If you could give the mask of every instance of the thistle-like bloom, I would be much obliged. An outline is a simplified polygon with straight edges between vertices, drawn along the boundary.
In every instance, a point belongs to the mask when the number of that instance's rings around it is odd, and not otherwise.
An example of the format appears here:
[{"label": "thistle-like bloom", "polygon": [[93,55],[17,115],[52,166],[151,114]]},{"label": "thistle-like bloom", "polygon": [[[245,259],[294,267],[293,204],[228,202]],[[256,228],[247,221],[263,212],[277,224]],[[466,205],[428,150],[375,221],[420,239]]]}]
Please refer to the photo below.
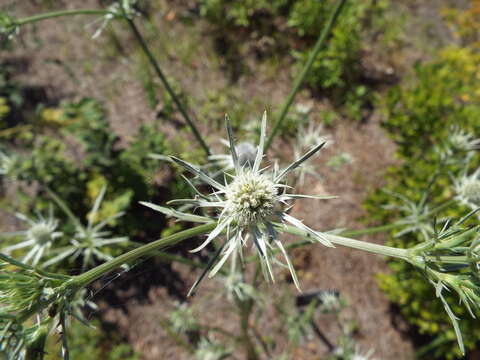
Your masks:
[{"label": "thistle-like bloom", "polygon": [[222,343],[218,342],[211,341],[208,337],[202,337],[199,342],[196,349],[195,354],[195,358],[201,360],[219,360],[227,358],[231,355],[231,351],[226,348]]},{"label": "thistle-like bloom", "polygon": [[76,231],[69,245],[53,250],[57,254],[42,265],[46,267],[59,262],[69,257],[73,260],[81,256],[82,260],[82,269],[84,270],[90,266],[94,266],[96,262],[95,258],[105,261],[113,260],[113,256],[107,252],[102,248],[115,244],[124,243],[128,241],[128,237],[110,237],[112,232],[103,230],[109,223],[125,214],[122,212],[117,213],[95,224],[97,215],[106,192],[106,187],[104,186],[95,200],[93,207],[88,217],[88,221],[85,227],[63,201],[56,195],[49,190],[49,194],[75,225]]},{"label": "thistle-like bloom", "polygon": [[184,334],[190,331],[196,331],[200,328],[197,322],[192,308],[186,303],[176,303],[176,309],[170,312],[169,319],[170,325],[173,331],[176,333]]},{"label": "thistle-like bloom", "polygon": [[0,175],[13,176],[14,176],[16,168],[18,164],[18,159],[16,155],[11,155],[9,156],[2,152],[0,152]]},{"label": "thistle-like bloom", "polygon": [[[299,158],[305,151],[310,149],[316,145],[324,142],[326,148],[333,142],[332,138],[329,134],[325,134],[323,124],[316,126],[310,124],[307,129],[303,126],[300,127],[297,134],[297,140],[293,150],[295,158]],[[297,169],[297,174],[300,186],[304,186],[306,175],[310,175],[320,181],[321,177],[318,173],[316,166],[314,165],[305,164]]]},{"label": "thistle-like bloom", "polygon": [[[234,165],[234,175],[227,175],[232,178],[228,182],[225,175],[223,184],[214,179],[195,166],[175,157],[170,157],[173,161],[201,179],[205,183],[211,186],[214,190],[211,194],[205,195],[195,189],[198,195],[195,199],[175,200],[170,203],[192,204],[202,208],[212,208],[217,210],[216,217],[217,225],[204,242],[191,252],[200,251],[225,232],[226,240],[217,256],[219,260],[211,270],[210,276],[214,275],[231,255],[239,254],[243,258],[243,247],[251,241],[258,252],[265,277],[275,280],[271,267],[275,246],[283,255],[297,288],[299,287],[295,271],[284,247],[277,233],[283,229],[281,223],[290,223],[310,235],[312,241],[317,241],[328,247],[333,247],[330,241],[321,233],[313,230],[294,217],[288,214],[290,200],[301,198],[327,199],[333,196],[312,196],[287,193],[289,187],[282,182],[288,174],[299,166],[323,147],[324,143],[318,144],[297,160],[281,171],[275,166],[273,170],[266,168],[261,168],[266,134],[266,112],[262,119],[260,139],[253,164],[248,163],[241,165],[234,141],[231,126],[227,116],[226,122],[231,154]],[[209,218],[187,214],[174,210],[147,203],[143,204],[163,213],[174,216],[182,220],[208,222]]]},{"label": "thistle-like bloom", "polygon": [[476,138],[473,134],[467,132],[458,127],[453,127],[450,132],[448,139],[448,144],[453,151],[460,151],[465,152],[480,149],[480,138]]},{"label": "thistle-like bloom", "polygon": [[18,243],[5,248],[3,251],[7,254],[15,250],[30,247],[32,247],[23,258],[22,261],[26,263],[31,262],[32,266],[36,266],[42,257],[48,253],[53,242],[58,238],[62,236],[62,232],[56,231],[59,221],[53,218],[53,211],[50,207],[49,217],[45,219],[40,213],[37,219],[32,219],[20,213],[15,214],[17,218],[27,223],[30,227],[26,230],[10,233],[2,234],[2,236],[21,236],[25,239]]},{"label": "thistle-like bloom", "polygon": [[[248,142],[243,142],[236,145],[235,150],[238,155],[238,161],[241,167],[246,166],[250,166],[254,163],[256,155],[256,149],[254,145]],[[214,166],[220,167],[222,172],[229,172],[235,169],[234,162],[230,152],[229,154],[224,154],[210,155],[208,158],[210,161],[209,167]],[[229,142],[224,139],[221,139],[222,144],[229,146]]]},{"label": "thistle-like bloom", "polygon": [[[430,239],[431,235],[434,231],[430,222],[429,219],[431,215],[431,211],[427,201],[428,193],[423,193],[421,200],[417,202],[412,201],[402,194],[385,190],[383,191],[402,202],[399,205],[393,204],[384,205],[384,209],[400,211],[402,217],[396,221],[396,224],[400,225],[404,228],[395,234],[397,238],[409,233],[420,233],[425,240]],[[444,219],[440,219],[442,222]]]},{"label": "thistle-like bloom", "polygon": [[92,36],[92,39],[99,37],[110,21],[111,21],[117,18],[131,18],[136,15],[138,15],[137,11],[135,10],[136,0],[121,0],[114,3],[108,7],[108,13],[101,18],[90,24],[91,26],[98,21],[103,19],[102,23],[100,26]]},{"label": "thistle-like bloom", "polygon": [[18,33],[19,29],[16,19],[15,19],[4,12],[0,12],[0,35],[1,35],[7,39],[9,39],[14,35]]},{"label": "thistle-like bloom", "polygon": [[458,180],[454,180],[454,185],[455,191],[457,195],[456,198],[463,204],[468,206],[473,209],[477,209],[480,205],[480,167],[474,173],[469,176],[465,175]]}]

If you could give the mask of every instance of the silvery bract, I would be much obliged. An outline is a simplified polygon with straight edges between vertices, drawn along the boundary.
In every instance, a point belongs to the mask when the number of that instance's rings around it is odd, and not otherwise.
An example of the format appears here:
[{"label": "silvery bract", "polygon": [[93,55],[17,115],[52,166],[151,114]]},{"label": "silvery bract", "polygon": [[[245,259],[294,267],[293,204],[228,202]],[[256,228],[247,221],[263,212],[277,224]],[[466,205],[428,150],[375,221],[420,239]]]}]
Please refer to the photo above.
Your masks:
[{"label": "silvery bract", "polygon": [[123,212],[117,213],[103,220],[96,223],[96,219],[106,192],[105,185],[100,191],[88,216],[88,221],[85,227],[63,201],[56,195],[49,190],[49,194],[75,225],[75,233],[72,238],[69,245],[51,251],[57,255],[42,264],[43,268],[64,260],[68,258],[72,261],[80,257],[82,258],[82,270],[95,265],[95,258],[104,261],[109,261],[114,257],[103,249],[114,244],[124,243],[128,241],[128,237],[112,237],[110,232],[103,229],[108,226],[111,222],[120,217],[123,216]]},{"label": "silvery bract", "polygon": [[480,167],[474,173],[468,176],[464,174],[460,179],[454,181],[454,186],[456,194],[456,198],[463,204],[469,206],[472,210],[477,209],[480,205]]},{"label": "silvery bract", "polygon": [[214,219],[185,213],[148,203],[143,204],[168,215],[187,221],[202,222],[217,221],[217,225],[204,242],[191,252],[200,251],[222,234],[226,233],[226,240],[217,253],[217,261],[210,271],[210,277],[216,273],[231,255],[235,261],[238,257],[243,258],[243,247],[251,242],[257,250],[265,277],[274,279],[271,264],[274,260],[274,250],[275,246],[283,255],[295,283],[299,289],[298,281],[293,267],[284,246],[278,236],[278,232],[283,230],[282,223],[289,223],[307,233],[313,241],[317,241],[328,247],[334,247],[331,243],[323,234],[308,227],[299,220],[287,213],[290,208],[289,201],[300,198],[328,199],[332,196],[312,196],[287,193],[290,187],[283,183],[286,176],[323,147],[324,143],[318,144],[305,154],[281,171],[275,165],[273,169],[266,167],[261,169],[266,135],[266,112],[262,118],[260,140],[253,164],[248,162],[241,165],[234,141],[230,122],[226,116],[226,124],[234,170],[234,175],[226,174],[222,184],[195,166],[182,160],[172,156],[171,160],[195,175],[202,181],[212,187],[213,191],[205,196],[196,189],[196,199],[175,200],[170,203],[189,204],[202,208],[215,208],[217,212]]},{"label": "silvery bract", "polygon": [[27,223],[30,227],[26,230],[15,232],[2,234],[2,236],[15,236],[20,235],[24,240],[18,243],[2,249],[7,254],[15,250],[30,247],[30,249],[23,258],[22,261],[36,266],[42,257],[47,254],[53,242],[58,238],[62,236],[61,232],[56,231],[59,221],[53,218],[53,211],[51,207],[48,218],[44,218],[41,214],[38,215],[38,219],[32,219],[22,214],[18,213],[16,215],[17,218]]}]

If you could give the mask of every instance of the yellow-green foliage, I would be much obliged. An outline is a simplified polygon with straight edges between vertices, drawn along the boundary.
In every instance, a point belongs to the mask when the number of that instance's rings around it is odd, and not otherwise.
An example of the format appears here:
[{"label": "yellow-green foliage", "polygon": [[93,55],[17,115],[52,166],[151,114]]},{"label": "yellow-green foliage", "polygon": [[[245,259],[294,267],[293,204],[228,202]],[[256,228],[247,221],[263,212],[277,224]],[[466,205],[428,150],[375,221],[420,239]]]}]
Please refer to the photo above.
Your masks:
[{"label": "yellow-green foliage", "polygon": [[7,99],[3,97],[0,97],[0,120],[4,118],[10,111],[10,107],[7,102]]},{"label": "yellow-green foliage", "polygon": [[[480,137],[480,99],[477,86],[480,72],[480,56],[469,49],[452,47],[442,50],[436,60],[424,65],[417,65],[414,74],[406,84],[392,89],[384,101],[385,119],[384,125],[398,145],[397,154],[402,161],[401,165],[389,169],[387,173],[387,189],[404,195],[413,201],[419,201],[439,167],[439,154],[434,149],[445,141],[453,124]],[[382,274],[379,278],[380,284],[393,302],[398,304],[401,312],[409,323],[417,327],[420,332],[430,336],[434,345],[424,358],[442,358],[453,359],[460,358],[460,353],[450,320],[444,311],[441,302],[436,298],[434,289],[416,270],[403,262],[391,260],[389,264],[395,275]],[[383,223],[388,223],[408,214],[381,208],[386,204],[398,204],[399,200],[381,191],[378,191],[371,195],[366,204],[370,219],[376,219]],[[461,319],[460,323],[466,347],[473,350],[480,336],[480,328],[476,319],[472,319],[453,294],[449,294],[449,301],[453,310]],[[432,207],[452,198],[453,194],[450,173],[458,173],[460,169],[453,165],[446,165],[440,172],[430,188]],[[392,232],[387,244],[391,246],[408,247],[421,241],[420,234],[409,234],[396,238],[397,230]],[[470,210],[455,203],[449,210],[439,215],[459,218]],[[471,166],[474,170],[480,163],[477,154]]]},{"label": "yellow-green foliage", "polygon": [[470,4],[465,8],[448,8],[444,10],[444,15],[450,26],[459,39],[465,44],[477,48],[480,46],[480,0],[470,0]]},{"label": "yellow-green foliage", "polygon": [[[68,341],[70,354],[70,358],[76,360],[140,360],[140,355],[133,350],[131,346],[118,336],[116,331],[109,331],[108,333],[102,329],[99,321],[91,321],[88,327],[76,320],[68,328]],[[58,360],[62,359],[58,345],[58,337],[52,336],[47,344],[46,352],[48,355],[44,358],[47,360]]]}]

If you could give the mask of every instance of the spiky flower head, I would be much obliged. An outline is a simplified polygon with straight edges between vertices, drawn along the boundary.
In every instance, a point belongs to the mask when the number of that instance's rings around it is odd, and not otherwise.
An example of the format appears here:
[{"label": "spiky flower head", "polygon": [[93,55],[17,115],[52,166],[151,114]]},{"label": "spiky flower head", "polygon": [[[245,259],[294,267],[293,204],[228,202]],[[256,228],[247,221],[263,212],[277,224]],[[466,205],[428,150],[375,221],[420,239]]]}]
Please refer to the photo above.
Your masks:
[{"label": "spiky flower head", "polygon": [[[248,142],[241,142],[234,148],[238,155],[238,159],[240,166],[244,167],[252,166],[255,160],[256,154],[256,149],[254,145]],[[230,152],[227,154],[222,154],[210,155],[208,158],[210,162],[206,167],[207,169],[213,166],[221,168],[221,171],[211,176],[214,177],[224,172],[229,172],[235,169],[235,166]],[[229,142],[225,139],[221,139],[222,144],[229,146]]]},{"label": "spiky flower head", "polygon": [[[287,193],[288,186],[283,182],[286,176],[323,147],[324,143],[317,144],[305,154],[281,171],[275,165],[273,169],[260,167],[262,162],[266,135],[266,112],[261,123],[260,143],[257,148],[253,165],[241,164],[234,142],[232,130],[228,117],[226,117],[226,124],[231,154],[234,165],[234,175],[226,174],[223,184],[211,177],[195,166],[175,157],[171,157],[172,161],[183,167],[214,189],[213,193],[206,195],[202,194],[196,189],[198,196],[194,199],[171,201],[170,203],[190,204],[202,208],[213,208],[218,210],[215,218],[217,225],[202,244],[192,251],[200,251],[223,233],[226,232],[227,240],[216,255],[219,259],[210,272],[210,276],[214,275],[232,254],[234,262],[238,253],[242,258],[243,248],[251,240],[258,253],[265,276],[274,280],[271,264],[275,247],[283,254],[295,284],[299,287],[298,281],[294,270],[286,251],[278,236],[278,232],[283,230],[282,224],[289,223],[293,225],[309,235],[312,241],[318,241],[326,246],[333,247],[323,234],[308,227],[288,213],[290,207],[288,201],[299,198],[329,199],[333,196],[312,196]],[[169,215],[173,215],[180,219],[191,221],[212,221],[212,219],[184,213],[148,203],[142,204]],[[227,182],[227,175],[232,178]]]},{"label": "spiky flower head", "polygon": [[341,309],[342,305],[338,295],[335,291],[325,291],[321,293],[320,298],[320,307],[323,313],[333,313],[337,312]]},{"label": "spiky flower head", "polygon": [[480,207],[480,167],[470,176],[464,175],[460,179],[455,181],[454,184],[455,191],[457,195],[456,198],[462,203],[474,209]]},{"label": "spiky flower head", "polygon": [[53,242],[56,237],[58,237],[59,233],[55,231],[58,225],[58,220],[54,219],[47,220],[42,220],[38,222],[33,224],[30,229],[27,230],[26,235],[26,239],[32,240],[36,243],[41,245],[46,243]]},{"label": "spiky flower head", "polygon": [[192,308],[185,301],[184,303],[176,303],[176,309],[170,313],[169,320],[172,330],[177,333],[185,333],[191,331],[195,331],[199,329],[198,321],[197,322]]},{"label": "spiky flower head", "polygon": [[361,351],[359,345],[355,346],[355,351],[352,357],[351,356],[351,360],[374,360],[374,358],[372,358],[374,351],[374,349],[370,349],[366,352],[363,352]]},{"label": "spiky flower head", "polygon": [[212,341],[206,337],[202,337],[199,342],[197,348],[195,352],[195,358],[199,360],[219,360],[227,358],[232,352],[227,349],[220,343]]},{"label": "spiky flower head", "polygon": [[21,213],[17,213],[16,217],[28,224],[29,228],[25,230],[16,232],[3,234],[5,236],[16,236],[20,235],[24,240],[18,243],[5,248],[2,250],[7,254],[15,250],[30,247],[31,248],[21,261],[27,262],[31,262],[35,267],[43,256],[47,255],[54,241],[63,235],[62,232],[56,231],[58,226],[58,220],[53,217],[53,208],[50,208],[49,216],[46,218],[39,213],[37,219],[32,219]]},{"label": "spiky flower head", "polygon": [[[323,143],[325,148],[333,143],[331,135],[325,133],[324,130],[323,124],[316,126],[311,123],[308,127],[300,126],[298,130],[296,143],[293,150],[295,158],[299,158],[303,153],[318,144]],[[297,169],[297,173],[299,183],[302,187],[305,182],[306,175],[310,175],[320,181],[321,177],[318,172],[316,166],[312,164],[305,164]]]},{"label": "spiky flower head", "polygon": [[[96,259],[106,261],[113,259],[112,255],[105,249],[106,247],[127,242],[129,237],[112,237],[111,232],[103,229],[124,214],[123,212],[117,213],[102,220],[97,222],[97,219],[102,202],[106,193],[106,186],[103,186],[95,200],[92,208],[88,216],[88,221],[86,226],[82,224],[81,220],[77,218],[64,202],[54,193],[47,188],[48,193],[57,204],[65,213],[70,220],[75,225],[76,231],[71,240],[69,245],[63,247],[56,251],[57,255],[44,262],[43,266],[49,266],[59,262],[67,258],[74,260],[78,258],[82,258],[82,267],[85,271],[87,267],[95,265]],[[121,267],[127,268],[127,264]]]},{"label": "spiky flower head", "polygon": [[15,175],[15,171],[18,165],[18,159],[16,155],[8,155],[3,152],[0,152],[0,175],[13,176]]},{"label": "spiky flower head", "polygon": [[4,37],[4,38],[9,39],[15,34],[18,33],[19,26],[18,25],[16,19],[12,17],[4,12],[0,12],[0,39]]},{"label": "spiky flower head", "polygon": [[225,189],[225,215],[236,219],[237,223],[241,226],[247,226],[250,224],[265,221],[273,215],[275,205],[278,201],[279,187],[266,175],[257,173],[250,170],[245,170],[235,178]]},{"label": "spiky flower head", "polygon": [[456,151],[460,151],[464,152],[473,150],[480,149],[480,138],[476,138],[473,134],[466,132],[457,126],[452,128],[448,137],[448,142],[452,150]]}]

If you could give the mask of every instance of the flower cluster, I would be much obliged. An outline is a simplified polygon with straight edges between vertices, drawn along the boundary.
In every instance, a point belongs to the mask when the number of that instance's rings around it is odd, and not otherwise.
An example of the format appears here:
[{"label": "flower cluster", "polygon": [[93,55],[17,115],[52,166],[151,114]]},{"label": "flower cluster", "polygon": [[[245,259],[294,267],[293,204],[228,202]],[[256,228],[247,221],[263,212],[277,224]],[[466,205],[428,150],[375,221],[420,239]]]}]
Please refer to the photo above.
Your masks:
[{"label": "flower cluster", "polygon": [[[305,154],[284,169],[279,171],[278,166],[261,168],[263,157],[266,134],[266,114],[264,114],[261,125],[260,142],[256,150],[254,161],[241,162],[234,142],[232,130],[228,117],[226,117],[226,125],[234,171],[233,175],[225,174],[223,184],[216,180],[195,166],[175,157],[171,157],[172,161],[189,171],[214,190],[210,194],[204,195],[195,188],[197,195],[194,199],[187,199],[172,201],[171,203],[189,204],[201,208],[212,208],[217,210],[213,218],[195,216],[204,222],[216,221],[217,225],[204,242],[191,252],[200,251],[223,233],[226,233],[226,241],[216,255],[217,261],[210,272],[210,277],[216,273],[231,255],[235,261],[238,255],[243,259],[243,247],[251,241],[257,250],[265,277],[274,280],[271,264],[274,259],[274,247],[282,253],[296,285],[299,289],[298,281],[293,267],[284,246],[280,240],[278,234],[283,228],[281,224],[289,223],[307,233],[313,241],[317,241],[328,247],[333,247],[330,241],[321,233],[310,228],[288,213],[290,208],[289,201],[300,198],[329,199],[333,196],[311,196],[294,194],[287,192],[290,188],[284,182],[286,176],[323,147],[324,142],[315,145]],[[148,203],[142,203],[154,209],[183,220],[193,220],[192,215]]]},{"label": "flower cluster", "polygon": [[2,234],[5,236],[22,236],[24,240],[14,245],[4,248],[3,251],[8,254],[12,251],[28,247],[32,247],[22,259],[23,262],[30,262],[35,266],[37,265],[42,257],[48,253],[54,241],[58,238],[62,236],[62,233],[56,230],[58,226],[58,221],[53,216],[53,211],[51,207],[49,215],[46,219],[40,214],[38,215],[38,219],[31,219],[24,215],[19,213],[16,214],[16,217],[30,225],[30,227],[23,231]]},{"label": "flower cluster", "polygon": [[459,179],[454,181],[454,186],[457,198],[460,202],[474,210],[480,206],[480,168],[478,168],[473,174],[469,175],[464,175]]}]

